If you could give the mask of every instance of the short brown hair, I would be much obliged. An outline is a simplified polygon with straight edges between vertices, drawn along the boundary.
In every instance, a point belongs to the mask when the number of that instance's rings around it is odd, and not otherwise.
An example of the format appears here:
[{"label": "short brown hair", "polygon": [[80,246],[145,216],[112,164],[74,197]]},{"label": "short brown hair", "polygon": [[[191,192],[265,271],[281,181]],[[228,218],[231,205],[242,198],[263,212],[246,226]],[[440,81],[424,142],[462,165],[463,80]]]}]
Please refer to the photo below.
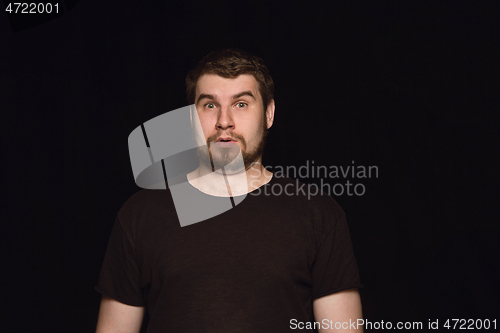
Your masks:
[{"label": "short brown hair", "polygon": [[242,50],[236,49],[221,49],[223,50],[214,51],[205,56],[194,68],[190,70],[186,78],[186,89],[188,104],[195,104],[196,85],[200,77],[205,74],[214,74],[226,78],[235,78],[243,74],[250,74],[254,76],[258,84],[259,89],[263,102],[265,112],[269,104],[274,97],[274,83],[270,74],[262,59]]}]

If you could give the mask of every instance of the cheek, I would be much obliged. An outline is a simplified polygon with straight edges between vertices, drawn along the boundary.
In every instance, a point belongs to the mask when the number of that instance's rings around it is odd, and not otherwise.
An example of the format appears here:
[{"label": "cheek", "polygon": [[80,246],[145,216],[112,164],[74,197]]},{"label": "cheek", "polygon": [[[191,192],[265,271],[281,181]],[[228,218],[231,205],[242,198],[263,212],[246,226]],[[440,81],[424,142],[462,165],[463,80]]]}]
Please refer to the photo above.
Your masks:
[{"label": "cheek", "polygon": [[210,136],[211,132],[214,128],[214,126],[213,122],[209,119],[205,119],[207,118],[203,119],[200,119],[201,127],[204,133],[205,137],[206,137]]},{"label": "cheek", "polygon": [[268,126],[267,125],[265,117],[261,116],[256,120],[255,127],[257,132],[259,133],[263,132],[264,128]]},{"label": "cheek", "polygon": [[247,142],[248,143],[250,143],[250,145],[254,145],[258,142],[259,142],[260,138],[262,135],[264,130],[263,127],[262,122],[261,120],[253,122],[251,127],[247,127],[245,132],[244,135]]},{"label": "cheek", "polygon": [[205,119],[198,117],[198,121],[196,126],[195,124],[194,132],[196,138],[196,142],[199,144],[204,144],[208,138],[211,134],[210,130],[212,127],[208,121],[207,123],[207,119]]},{"label": "cheek", "polygon": [[255,114],[251,114],[253,115],[248,115],[245,117],[241,119],[241,124],[244,124],[244,126],[248,132],[252,132],[254,133],[258,131],[262,128],[263,117]]}]

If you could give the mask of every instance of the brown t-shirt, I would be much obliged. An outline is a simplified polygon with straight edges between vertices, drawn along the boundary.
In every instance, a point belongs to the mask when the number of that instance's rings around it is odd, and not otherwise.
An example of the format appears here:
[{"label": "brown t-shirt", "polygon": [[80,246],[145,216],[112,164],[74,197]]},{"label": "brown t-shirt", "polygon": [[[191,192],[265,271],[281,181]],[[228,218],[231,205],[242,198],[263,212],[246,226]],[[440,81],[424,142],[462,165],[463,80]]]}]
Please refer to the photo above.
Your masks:
[{"label": "brown t-shirt", "polygon": [[[181,227],[177,217],[173,199],[169,190],[140,190],[127,201],[118,213],[109,241],[96,290],[125,304],[146,307],[149,333],[182,332],[271,332],[275,333],[295,331],[291,322],[314,322],[312,303],[314,299],[347,289],[361,287],[358,271],[344,212],[330,195],[308,195],[307,185],[286,177],[278,178],[274,176],[269,183],[248,194],[244,200],[233,208],[215,217],[190,225]],[[306,329],[301,332],[314,332]],[[193,187],[193,191],[201,192]]]}]

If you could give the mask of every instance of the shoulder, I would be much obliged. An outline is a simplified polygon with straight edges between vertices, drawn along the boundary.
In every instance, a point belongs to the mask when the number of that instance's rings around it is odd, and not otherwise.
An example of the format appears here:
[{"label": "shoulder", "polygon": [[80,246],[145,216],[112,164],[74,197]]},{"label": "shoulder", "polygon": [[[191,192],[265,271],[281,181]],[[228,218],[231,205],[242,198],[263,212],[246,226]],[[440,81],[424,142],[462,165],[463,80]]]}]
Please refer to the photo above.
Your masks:
[{"label": "shoulder", "polygon": [[141,189],[128,198],[117,213],[117,217],[123,229],[128,233],[133,234],[144,227],[147,228],[153,223],[161,218],[165,218],[170,214],[175,217],[175,209],[169,189],[152,190],[150,189]]},{"label": "shoulder", "polygon": [[[173,202],[171,193],[168,187],[165,190],[165,184],[157,184],[159,189],[142,189],[133,194],[122,206],[118,214],[124,217],[129,217],[144,213],[163,209],[166,207],[173,208]],[[185,174],[181,174],[168,180],[168,185],[173,186],[183,182],[187,182],[187,178]]]},{"label": "shoulder", "polygon": [[315,184],[307,184],[295,179],[284,176],[273,178],[272,186],[280,187],[280,189],[271,189],[274,195],[281,192],[281,196],[290,197],[294,197],[305,205],[319,209],[331,209],[335,210],[337,214],[344,214],[343,210],[337,202],[329,193],[322,191],[320,187]]},{"label": "shoulder", "polygon": [[279,187],[274,189],[267,189],[274,194],[281,192],[280,199],[286,201],[282,203],[294,209],[306,210],[313,220],[321,224],[319,227],[322,230],[332,228],[333,224],[345,217],[345,212],[334,198],[326,192],[321,191],[320,187],[314,184],[307,184],[295,179],[284,176],[275,179],[271,186]]},{"label": "shoulder", "polygon": [[141,212],[141,211],[161,202],[162,198],[167,194],[168,190],[161,190],[141,189],[128,198],[123,205],[119,211],[118,215],[134,215]]}]

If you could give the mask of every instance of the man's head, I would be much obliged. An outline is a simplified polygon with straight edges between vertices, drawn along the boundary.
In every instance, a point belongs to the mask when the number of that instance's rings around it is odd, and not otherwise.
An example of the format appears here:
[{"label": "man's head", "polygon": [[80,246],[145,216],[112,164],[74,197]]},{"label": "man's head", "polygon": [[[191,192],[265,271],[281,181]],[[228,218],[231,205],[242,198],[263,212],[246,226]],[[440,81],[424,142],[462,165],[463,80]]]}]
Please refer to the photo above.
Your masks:
[{"label": "man's head", "polygon": [[224,78],[235,78],[243,74],[248,74],[253,75],[258,84],[259,92],[261,96],[263,104],[263,109],[266,110],[269,104],[274,97],[274,82],[269,72],[262,59],[241,50],[233,49],[221,49],[223,50],[214,51],[205,56],[187,75],[186,80],[187,99],[189,104],[195,104],[196,90],[197,83],[200,77],[206,74],[214,74]]},{"label": "man's head", "polygon": [[[242,51],[227,49],[213,52],[204,57],[197,66],[190,71],[186,79],[187,97],[190,104],[195,104],[202,129],[209,148],[210,156],[206,156],[207,152],[199,151],[201,160],[210,160],[212,164],[211,169],[214,171],[227,164],[235,158],[237,153],[241,150],[246,170],[255,162],[260,162],[269,128],[273,124],[274,114],[274,101],[273,97],[274,85],[267,69],[261,59]],[[220,143],[225,139],[231,139],[233,143]]]}]

